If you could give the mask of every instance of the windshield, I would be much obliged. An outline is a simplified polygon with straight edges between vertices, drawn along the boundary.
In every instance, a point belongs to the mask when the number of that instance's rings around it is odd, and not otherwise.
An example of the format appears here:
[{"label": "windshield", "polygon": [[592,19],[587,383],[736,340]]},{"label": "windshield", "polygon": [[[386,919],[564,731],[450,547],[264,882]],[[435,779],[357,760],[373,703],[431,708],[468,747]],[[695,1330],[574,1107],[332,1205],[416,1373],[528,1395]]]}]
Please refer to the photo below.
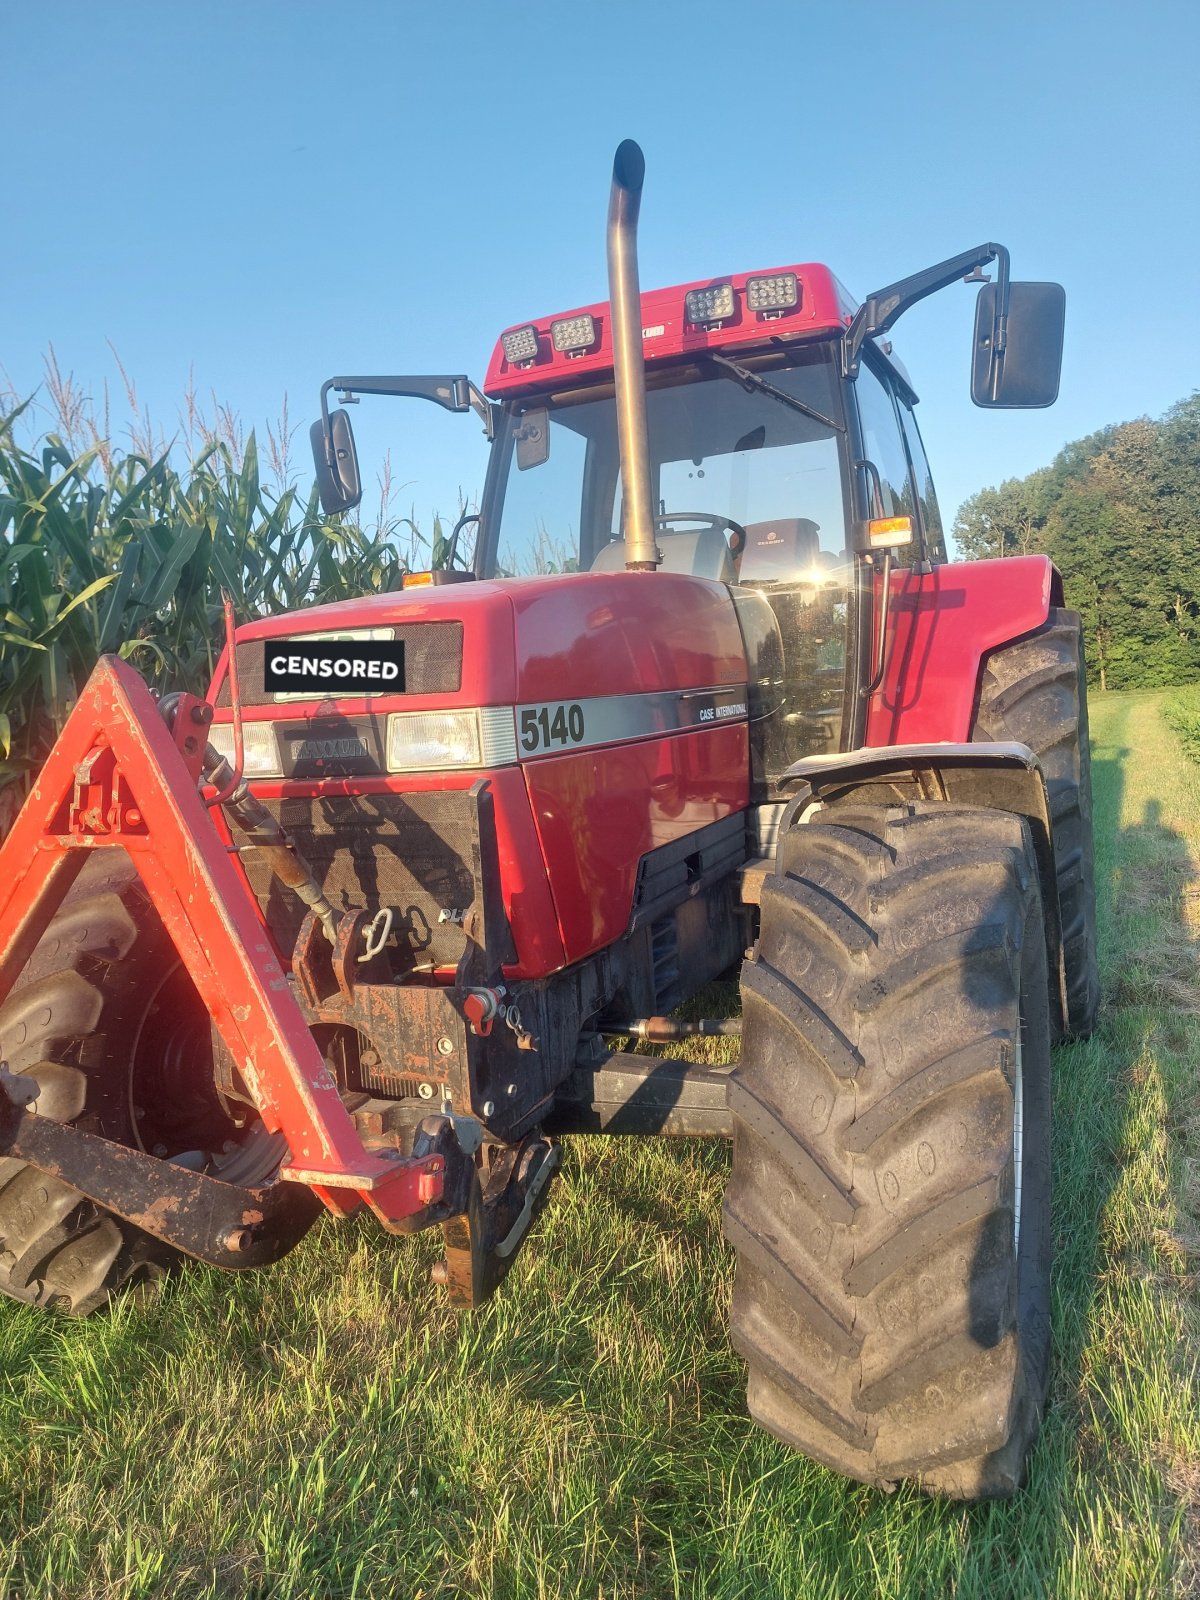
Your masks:
[{"label": "windshield", "polygon": [[[664,568],[733,581],[790,577],[820,567],[842,566],[848,541],[839,432],[762,391],[750,390],[710,362],[647,373],[647,413],[654,507]],[[506,408],[494,502],[490,509],[492,575],[505,578],[623,566],[621,477],[612,386],[607,386],[524,400]],[[839,390],[829,348],[823,345],[754,361],[754,371],[827,418],[840,418]]]}]

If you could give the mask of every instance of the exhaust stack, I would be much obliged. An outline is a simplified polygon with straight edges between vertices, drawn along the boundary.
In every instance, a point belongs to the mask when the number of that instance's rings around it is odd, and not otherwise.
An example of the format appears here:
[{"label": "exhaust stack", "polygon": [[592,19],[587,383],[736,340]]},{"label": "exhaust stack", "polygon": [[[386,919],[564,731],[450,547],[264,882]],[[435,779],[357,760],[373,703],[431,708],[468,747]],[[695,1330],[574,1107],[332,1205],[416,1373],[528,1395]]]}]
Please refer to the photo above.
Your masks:
[{"label": "exhaust stack", "polygon": [[626,570],[655,570],[661,558],[656,545],[651,492],[636,234],[645,166],[643,153],[635,141],[624,140],[615,153],[607,229],[607,250],[620,461],[625,504]]}]

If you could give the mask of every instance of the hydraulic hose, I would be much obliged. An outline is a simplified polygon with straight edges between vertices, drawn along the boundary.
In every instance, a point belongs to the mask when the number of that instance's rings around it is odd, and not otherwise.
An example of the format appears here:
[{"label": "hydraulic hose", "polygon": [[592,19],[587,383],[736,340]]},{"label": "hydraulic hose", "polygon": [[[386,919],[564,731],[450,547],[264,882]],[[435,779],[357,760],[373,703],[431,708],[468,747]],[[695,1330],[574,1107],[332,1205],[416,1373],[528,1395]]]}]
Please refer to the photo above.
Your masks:
[{"label": "hydraulic hose", "polygon": [[278,880],[298,896],[317,916],[330,943],[336,941],[337,913],[324,894],[310,866],[279,822],[261,801],[251,793],[245,779],[235,783],[235,775],[225,758],[209,743],[204,766],[206,780],[223,792],[230,788],[223,801],[223,809],[231,815],[246,836],[246,843],[256,848]]}]

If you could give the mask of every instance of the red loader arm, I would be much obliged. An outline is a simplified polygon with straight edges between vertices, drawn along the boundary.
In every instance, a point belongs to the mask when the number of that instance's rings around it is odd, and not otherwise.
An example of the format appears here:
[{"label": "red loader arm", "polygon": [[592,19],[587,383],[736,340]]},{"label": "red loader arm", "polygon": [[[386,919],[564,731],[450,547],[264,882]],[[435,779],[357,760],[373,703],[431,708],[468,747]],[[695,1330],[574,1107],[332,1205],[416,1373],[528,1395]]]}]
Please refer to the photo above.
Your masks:
[{"label": "red loader arm", "polygon": [[388,1227],[402,1223],[442,1197],[445,1159],[436,1153],[410,1159],[365,1149],[263,932],[261,924],[197,790],[210,712],[205,703],[190,695],[180,696],[172,728],[168,728],[142,678],[118,658],[107,656],[97,664],[0,852],[0,998],[2,1003],[92,849],[122,847],[135,864],[188,973],[240,1070],[268,1130],[284,1133],[290,1154],[279,1176],[310,1186],[330,1209],[343,1214],[365,1202]]}]

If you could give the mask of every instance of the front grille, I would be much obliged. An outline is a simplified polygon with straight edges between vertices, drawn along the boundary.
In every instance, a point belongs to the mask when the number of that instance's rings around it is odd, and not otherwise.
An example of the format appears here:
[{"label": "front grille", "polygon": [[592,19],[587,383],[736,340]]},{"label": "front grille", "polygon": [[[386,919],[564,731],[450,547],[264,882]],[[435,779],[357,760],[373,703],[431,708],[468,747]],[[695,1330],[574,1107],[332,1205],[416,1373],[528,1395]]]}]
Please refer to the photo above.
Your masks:
[{"label": "front grille", "polygon": [[[392,909],[399,946],[398,968],[457,965],[466,941],[460,920],[474,898],[472,847],[476,829],[474,805],[467,791],[440,791],[426,794],[311,797],[264,801],[304,856],[336,911]],[[300,899],[280,883],[253,849],[239,856],[267,923],[286,956],[290,954],[307,909]],[[235,826],[235,843],[243,842]]]},{"label": "front grille", "polygon": [[[395,638],[404,644],[405,694],[424,695],[456,693],[461,685],[463,626],[459,621],[394,625]],[[264,688],[264,668],[266,649],[284,637],[303,638],[304,629],[295,633],[238,643],[237,654],[240,694],[243,706],[273,704],[273,695]],[[226,675],[215,703],[222,708],[231,704],[229,681]],[[351,698],[343,689],[330,698]]]}]

